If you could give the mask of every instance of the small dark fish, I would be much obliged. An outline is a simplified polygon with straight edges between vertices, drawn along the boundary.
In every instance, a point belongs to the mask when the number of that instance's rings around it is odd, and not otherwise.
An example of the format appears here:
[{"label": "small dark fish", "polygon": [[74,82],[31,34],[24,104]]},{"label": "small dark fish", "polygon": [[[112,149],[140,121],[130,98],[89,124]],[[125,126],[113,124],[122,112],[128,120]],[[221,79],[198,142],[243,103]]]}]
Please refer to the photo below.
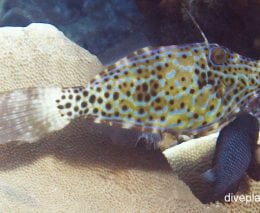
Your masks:
[{"label": "small dark fish", "polygon": [[258,120],[253,116],[247,113],[241,113],[235,120],[221,130],[217,140],[216,149],[213,160],[212,164],[212,168],[204,173],[203,176],[207,181],[212,183],[213,187],[213,195],[216,200],[223,198],[227,193],[236,193],[240,181],[253,162],[255,164],[255,152],[257,144],[259,128]]}]

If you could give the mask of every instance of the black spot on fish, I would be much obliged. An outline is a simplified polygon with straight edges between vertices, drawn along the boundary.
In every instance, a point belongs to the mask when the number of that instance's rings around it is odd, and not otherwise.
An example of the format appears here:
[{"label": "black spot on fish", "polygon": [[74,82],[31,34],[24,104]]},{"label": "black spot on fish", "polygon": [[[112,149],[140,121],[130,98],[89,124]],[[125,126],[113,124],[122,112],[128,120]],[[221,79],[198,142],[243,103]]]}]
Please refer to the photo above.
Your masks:
[{"label": "black spot on fish", "polygon": [[66,108],[70,108],[71,107],[71,103],[66,103],[65,106]]}]

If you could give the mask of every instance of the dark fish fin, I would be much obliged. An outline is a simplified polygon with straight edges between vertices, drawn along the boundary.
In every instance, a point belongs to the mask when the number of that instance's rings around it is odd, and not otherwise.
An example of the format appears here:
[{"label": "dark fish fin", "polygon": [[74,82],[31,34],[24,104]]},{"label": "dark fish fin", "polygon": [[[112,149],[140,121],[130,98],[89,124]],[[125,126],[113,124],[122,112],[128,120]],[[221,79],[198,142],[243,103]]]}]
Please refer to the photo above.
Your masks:
[{"label": "dark fish fin", "polygon": [[249,167],[247,171],[248,176],[254,180],[256,181],[260,181],[260,145],[256,145],[253,150],[252,157]]},{"label": "dark fish fin", "polygon": [[204,180],[209,183],[214,183],[216,181],[216,177],[214,169],[210,169],[208,170],[201,175]]},{"label": "dark fish fin", "polygon": [[227,188],[224,193],[220,193],[219,194],[218,189],[215,188],[214,191],[213,196],[211,202],[214,202],[223,200],[226,195],[231,194],[236,194],[239,188],[240,182],[242,180],[239,180],[233,183],[228,187]]},{"label": "dark fish fin", "polygon": [[247,171],[248,176],[254,180],[256,181],[260,181],[260,164],[259,160],[260,156],[256,155],[260,153],[260,148],[259,144],[256,148],[255,153],[251,156],[253,156],[251,162]]},{"label": "dark fish fin", "polygon": [[256,181],[260,181],[260,164],[256,164],[254,165],[250,165],[249,169],[247,171],[248,176],[252,179]]},{"label": "dark fish fin", "polygon": [[241,179],[231,184],[226,190],[224,195],[221,196],[223,197],[228,194],[231,193],[236,194],[239,188],[239,187],[241,180]]}]

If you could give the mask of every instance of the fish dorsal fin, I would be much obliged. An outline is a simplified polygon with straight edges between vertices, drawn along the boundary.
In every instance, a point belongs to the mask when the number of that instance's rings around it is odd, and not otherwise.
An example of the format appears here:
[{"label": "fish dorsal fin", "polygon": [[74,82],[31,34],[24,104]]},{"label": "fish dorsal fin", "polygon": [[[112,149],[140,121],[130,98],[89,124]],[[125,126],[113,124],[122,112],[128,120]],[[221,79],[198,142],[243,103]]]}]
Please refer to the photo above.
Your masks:
[{"label": "fish dorsal fin", "polygon": [[205,44],[207,44],[208,46],[209,43],[207,38],[197,22],[193,16],[187,8],[185,8],[185,10],[191,19],[192,21],[199,31],[204,40]]},{"label": "fish dorsal fin", "polygon": [[[208,47],[209,43],[208,40],[206,36],[195,19],[188,9],[186,8],[184,8],[187,13],[191,19],[193,23],[199,31],[204,40],[204,42]],[[208,84],[208,70],[206,73],[206,81]]]}]

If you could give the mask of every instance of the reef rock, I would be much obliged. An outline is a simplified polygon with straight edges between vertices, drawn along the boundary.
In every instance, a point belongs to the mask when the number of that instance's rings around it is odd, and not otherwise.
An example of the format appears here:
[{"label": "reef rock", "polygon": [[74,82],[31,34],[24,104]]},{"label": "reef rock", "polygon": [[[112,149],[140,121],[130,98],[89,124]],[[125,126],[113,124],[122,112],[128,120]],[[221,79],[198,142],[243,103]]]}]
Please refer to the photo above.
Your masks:
[{"label": "reef rock", "polygon": [[[204,205],[192,194],[190,190],[171,170],[166,160],[160,152],[151,152],[141,149],[128,149],[110,144],[109,136],[112,128],[100,125],[94,125],[85,121],[76,121],[62,131],[48,136],[37,143],[31,144],[9,144],[0,146],[0,210],[5,211],[12,211],[16,210],[22,212],[34,211],[39,212],[116,212],[199,212],[209,210],[213,212],[225,212],[224,207],[212,205]],[[6,27],[0,29],[1,50],[0,55],[0,92],[28,87],[59,85],[60,86],[70,86],[83,85],[102,69],[102,65],[96,57],[72,42],[53,26],[42,24],[32,24],[24,28]],[[192,148],[186,155],[191,155],[195,149]]]}]

